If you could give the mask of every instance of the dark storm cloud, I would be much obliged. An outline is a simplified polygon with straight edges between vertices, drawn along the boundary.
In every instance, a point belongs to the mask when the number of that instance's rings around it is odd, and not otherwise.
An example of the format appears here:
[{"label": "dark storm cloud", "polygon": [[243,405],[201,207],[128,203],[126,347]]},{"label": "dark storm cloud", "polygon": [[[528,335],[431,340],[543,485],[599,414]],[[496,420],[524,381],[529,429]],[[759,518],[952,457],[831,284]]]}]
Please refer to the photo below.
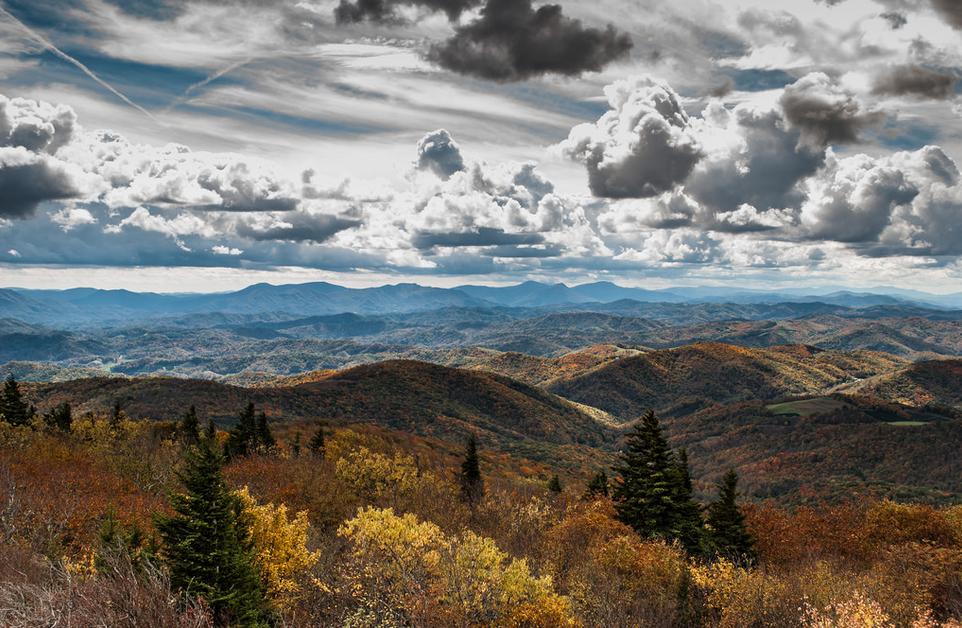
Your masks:
[{"label": "dark storm cloud", "polygon": [[855,142],[863,129],[879,123],[883,118],[882,114],[865,110],[854,96],[838,87],[827,75],[820,73],[812,73],[785,88],[780,100],[785,117],[792,125],[800,130],[802,141],[813,146],[822,146]]},{"label": "dark storm cloud", "polygon": [[541,244],[544,240],[542,235],[534,233],[507,233],[501,229],[491,228],[480,228],[475,231],[469,232],[420,232],[414,235],[412,239],[414,246],[420,249],[428,249],[436,247],[498,246],[513,246]]},{"label": "dark storm cloud", "polygon": [[953,28],[962,29],[962,3],[958,0],[931,0],[932,5],[935,9]]},{"label": "dark storm cloud", "polygon": [[367,20],[374,22],[398,22],[397,8],[401,6],[411,6],[420,7],[433,11],[444,12],[451,21],[457,20],[463,12],[480,4],[482,0],[357,0],[353,2],[342,0],[335,10],[335,17],[338,23],[355,23]]},{"label": "dark storm cloud", "polygon": [[954,87],[957,81],[956,77],[917,65],[902,65],[890,68],[876,77],[873,87],[873,93],[885,95],[910,96],[940,100],[951,98],[954,94]]},{"label": "dark storm cloud", "polygon": [[70,173],[58,162],[40,155],[33,155],[22,149],[0,149],[0,218],[25,218],[31,215],[39,204],[46,201],[69,199],[77,196],[80,192],[74,182]]},{"label": "dark storm cloud", "polygon": [[259,228],[256,224],[239,224],[236,232],[239,236],[249,238],[256,241],[275,240],[297,242],[308,242],[321,243],[341,231],[359,226],[362,222],[326,214],[314,215],[303,213],[293,213],[283,217],[281,223]]},{"label": "dark storm cloud", "polygon": [[454,36],[444,42],[433,45],[427,57],[442,67],[462,74],[503,82],[516,81],[551,73],[573,76],[588,71],[599,71],[610,62],[627,55],[632,46],[630,37],[609,25],[604,29],[584,27],[580,20],[565,16],[560,5],[546,4],[535,9],[530,0],[488,0],[478,19],[456,29]]},{"label": "dark storm cloud", "polygon": [[419,140],[417,147],[417,158],[416,166],[419,170],[432,172],[442,179],[447,179],[454,173],[465,169],[465,164],[458,145],[445,129],[439,129],[426,135]]}]

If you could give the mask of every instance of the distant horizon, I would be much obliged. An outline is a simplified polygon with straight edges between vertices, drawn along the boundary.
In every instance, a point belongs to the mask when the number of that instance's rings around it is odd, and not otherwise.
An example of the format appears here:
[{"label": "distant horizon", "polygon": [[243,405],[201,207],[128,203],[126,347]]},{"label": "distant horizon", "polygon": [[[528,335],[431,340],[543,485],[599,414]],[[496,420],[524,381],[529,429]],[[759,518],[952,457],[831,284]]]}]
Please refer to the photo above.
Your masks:
[{"label": "distant horizon", "polygon": [[561,285],[570,288],[594,284],[609,284],[622,288],[666,292],[674,290],[705,291],[710,290],[733,294],[741,292],[780,293],[802,296],[826,295],[837,292],[844,292],[893,296],[904,294],[928,295],[938,297],[962,295],[962,289],[940,291],[928,289],[910,288],[881,284],[866,286],[854,286],[841,284],[789,285],[744,284],[733,282],[713,284],[709,283],[678,283],[627,281],[622,278],[589,278],[552,280],[545,278],[504,278],[499,281],[484,280],[487,278],[469,278],[453,277],[441,282],[432,276],[383,277],[383,281],[369,281],[373,278],[368,275],[363,283],[352,283],[341,278],[304,278],[300,280],[273,280],[269,277],[252,279],[245,283],[221,289],[178,290],[174,289],[143,289],[125,282],[120,285],[84,284],[57,286],[34,286],[10,284],[0,284],[0,290],[33,291],[63,291],[74,290],[125,291],[135,293],[152,293],[166,295],[206,295],[237,292],[258,285],[268,285],[276,287],[317,284],[323,283],[350,289],[365,289],[404,285],[415,285],[427,288],[456,289],[467,286],[506,288],[532,283],[548,286]]}]

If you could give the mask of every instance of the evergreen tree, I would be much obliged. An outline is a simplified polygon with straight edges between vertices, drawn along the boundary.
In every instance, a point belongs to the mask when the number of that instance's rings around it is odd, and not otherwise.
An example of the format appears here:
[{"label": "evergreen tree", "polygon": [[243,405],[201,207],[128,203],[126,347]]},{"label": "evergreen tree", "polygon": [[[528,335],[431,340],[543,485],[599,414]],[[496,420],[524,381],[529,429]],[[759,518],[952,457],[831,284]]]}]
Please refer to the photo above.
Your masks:
[{"label": "evergreen tree", "polygon": [[483,480],[481,474],[476,439],[472,433],[466,444],[465,455],[461,465],[459,480],[461,495],[463,501],[473,507],[480,503],[484,493]]},{"label": "evergreen tree", "polygon": [[0,402],[0,416],[8,423],[12,425],[25,425],[29,424],[33,417],[33,412],[31,407],[27,404],[23,398],[17,381],[12,373],[11,373],[6,380]]},{"label": "evergreen tree", "polygon": [[72,410],[69,402],[63,402],[48,412],[44,414],[43,419],[48,428],[53,429],[57,429],[64,432],[70,432],[72,425]]},{"label": "evergreen tree", "polygon": [[599,471],[592,479],[587,486],[584,498],[589,500],[601,497],[607,497],[609,493],[608,479],[607,474],[603,471]]},{"label": "evergreen tree", "polygon": [[162,539],[162,557],[168,566],[172,585],[179,590],[204,599],[211,606],[219,625],[267,625],[270,615],[245,524],[242,519],[241,501],[228,489],[221,472],[223,458],[209,439],[202,439],[195,448],[188,450],[185,470],[179,475],[185,492],[170,496],[170,503],[175,515],[157,518],[157,527]]},{"label": "evergreen tree", "polygon": [[627,435],[624,449],[620,455],[620,462],[614,469],[621,479],[615,483],[613,496],[617,513],[620,520],[634,529],[644,538],[675,538],[677,484],[679,480],[672,453],[662,432],[657,417],[649,410]]},{"label": "evergreen tree", "polygon": [[316,432],[310,440],[308,444],[308,448],[312,455],[319,457],[323,457],[325,448],[325,439],[323,427],[319,426]]},{"label": "evergreen tree", "polygon": [[200,427],[195,407],[192,404],[182,418],[178,430],[181,440],[186,444],[196,444],[200,438]]},{"label": "evergreen tree", "polygon": [[230,430],[225,448],[225,453],[228,458],[235,457],[243,457],[249,455],[256,445],[258,436],[258,428],[254,405],[251,401],[242,412],[236,425]]},{"label": "evergreen tree", "polygon": [[276,442],[272,434],[268,424],[268,419],[265,412],[262,410],[258,416],[257,425],[256,442],[258,447],[262,448],[266,451],[270,451],[276,446]]},{"label": "evergreen tree", "polygon": [[675,469],[677,474],[674,499],[676,506],[676,513],[675,531],[678,539],[690,554],[699,554],[703,552],[705,539],[704,524],[700,505],[693,499],[693,490],[686,448],[681,448],[677,453]]},{"label": "evergreen tree", "polygon": [[301,433],[297,432],[294,437],[290,446],[292,458],[298,458],[300,454],[301,446]]},{"label": "evergreen tree", "polygon": [[563,491],[559,476],[556,474],[554,474],[549,481],[547,486],[549,490],[553,493],[559,494]]},{"label": "evergreen tree", "polygon": [[109,426],[111,431],[116,434],[120,430],[123,420],[127,418],[121,407],[120,401],[115,401],[109,419]]},{"label": "evergreen tree", "polygon": [[216,439],[216,425],[213,420],[209,420],[206,428],[204,434],[204,438],[213,446]]},{"label": "evergreen tree", "polygon": [[737,504],[737,473],[731,469],[717,484],[718,499],[707,508],[707,522],[710,545],[713,553],[736,562],[751,563],[755,560],[754,542],[745,525],[744,516]]}]

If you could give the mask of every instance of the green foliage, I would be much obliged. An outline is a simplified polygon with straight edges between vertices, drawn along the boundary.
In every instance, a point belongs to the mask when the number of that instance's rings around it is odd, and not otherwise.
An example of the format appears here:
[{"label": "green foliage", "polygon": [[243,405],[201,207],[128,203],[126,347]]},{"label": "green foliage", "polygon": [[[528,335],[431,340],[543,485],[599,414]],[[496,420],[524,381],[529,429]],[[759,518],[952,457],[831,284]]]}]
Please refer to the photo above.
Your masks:
[{"label": "green foliage", "polygon": [[308,448],[312,455],[323,458],[325,449],[325,439],[323,427],[319,426],[316,432],[310,440],[308,444]]},{"label": "green foliage", "polygon": [[737,563],[752,563],[755,559],[754,541],[747,529],[744,516],[737,504],[737,473],[731,469],[717,485],[719,495],[717,500],[708,506],[707,521],[710,547],[715,554]]},{"label": "green foliage", "polygon": [[553,493],[560,494],[563,489],[558,475],[554,474],[549,481],[547,485],[548,490]]},{"label": "green foliage", "polygon": [[43,419],[48,428],[55,429],[65,432],[70,432],[73,422],[71,405],[67,402],[63,402],[51,410],[44,414]]},{"label": "green foliage", "polygon": [[471,435],[466,444],[464,458],[462,462],[459,478],[459,483],[462,500],[473,507],[479,504],[484,494],[484,485],[480,470],[480,466],[475,436]]},{"label": "green foliage", "polygon": [[195,406],[191,405],[188,410],[183,416],[178,427],[178,433],[182,441],[186,444],[196,444],[200,438],[200,428]]},{"label": "green foliage", "polygon": [[257,442],[259,446],[268,451],[272,449],[276,446],[276,442],[272,434],[268,423],[268,419],[265,412],[262,410],[258,416],[257,427]]},{"label": "green foliage", "polygon": [[607,474],[603,471],[599,471],[591,480],[587,486],[585,493],[584,498],[588,500],[595,499],[601,497],[607,497],[609,494],[609,484]]},{"label": "green foliage", "polygon": [[257,415],[253,402],[249,402],[242,412],[236,425],[230,430],[227,442],[225,446],[225,455],[229,458],[247,456],[257,451],[269,451],[277,445],[269,427],[266,413],[262,411]]},{"label": "green foliage", "polygon": [[12,373],[6,380],[0,400],[0,417],[9,424],[16,426],[25,425],[29,424],[33,417],[33,409],[26,402],[23,398],[18,384]]},{"label": "green foliage", "polygon": [[675,527],[677,538],[690,554],[695,554],[703,553],[705,538],[704,524],[700,505],[694,500],[691,476],[688,461],[687,450],[683,448],[677,452],[675,469],[677,476],[675,489],[676,521]]},{"label": "green foliage", "polygon": [[625,446],[620,455],[620,462],[614,469],[621,479],[616,483],[613,495],[619,519],[630,526],[644,538],[673,538],[675,519],[675,496],[678,479],[675,469],[672,454],[654,412],[648,411],[639,423],[635,425],[626,437]]},{"label": "green foliage", "polygon": [[271,613],[262,588],[260,574],[255,564],[253,550],[242,514],[242,505],[237,496],[228,489],[221,472],[223,459],[210,440],[205,438],[188,452],[186,466],[180,477],[185,492],[170,496],[170,504],[176,515],[158,517],[156,525],[163,541],[162,555],[169,569],[172,586],[194,597],[203,598],[211,607],[221,625],[264,625],[270,622]]}]

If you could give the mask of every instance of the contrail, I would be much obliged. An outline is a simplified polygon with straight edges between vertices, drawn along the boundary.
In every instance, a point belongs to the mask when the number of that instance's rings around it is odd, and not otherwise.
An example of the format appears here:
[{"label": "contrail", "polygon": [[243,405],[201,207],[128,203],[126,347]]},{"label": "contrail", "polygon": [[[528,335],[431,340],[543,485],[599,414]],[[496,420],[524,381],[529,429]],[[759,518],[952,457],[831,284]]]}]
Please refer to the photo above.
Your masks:
[{"label": "contrail", "polygon": [[169,104],[162,112],[166,113],[189,100],[191,94],[195,91],[237,69],[254,61],[254,58],[247,58],[229,65],[211,74],[204,79],[187,87],[182,95]]},{"label": "contrail", "polygon": [[37,41],[45,48],[65,61],[75,66],[98,84],[119,98],[125,103],[139,111],[152,120],[157,121],[151,113],[136,103],[98,76],[84,64],[61,50],[49,40],[29,27],[0,5],[0,14],[4,15],[21,29],[29,37]]}]

